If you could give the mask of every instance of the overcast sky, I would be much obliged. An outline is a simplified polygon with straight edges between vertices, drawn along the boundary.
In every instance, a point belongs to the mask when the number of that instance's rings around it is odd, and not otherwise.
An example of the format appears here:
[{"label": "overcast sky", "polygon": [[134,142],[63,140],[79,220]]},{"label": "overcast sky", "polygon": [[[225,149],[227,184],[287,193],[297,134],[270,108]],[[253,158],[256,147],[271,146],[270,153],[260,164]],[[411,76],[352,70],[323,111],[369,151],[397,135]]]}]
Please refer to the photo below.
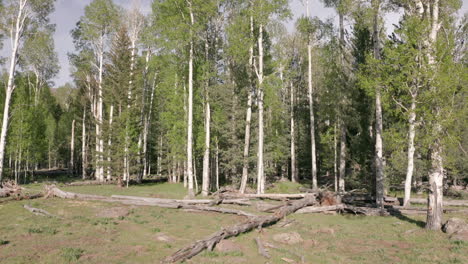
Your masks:
[{"label": "overcast sky", "polygon": [[[89,4],[92,0],[57,0],[56,3],[55,11],[51,16],[51,22],[56,24],[55,41],[55,47],[58,54],[61,68],[60,72],[54,80],[56,87],[60,86],[68,82],[71,82],[70,73],[70,68],[68,60],[67,53],[73,52],[74,49],[70,32],[75,26],[80,17],[84,14],[84,7]],[[331,17],[336,18],[336,13],[331,8],[325,8],[319,0],[311,0],[311,12],[312,16],[317,16],[322,19]],[[296,18],[304,14],[305,14],[305,9],[300,0],[292,0],[290,5],[294,17]],[[139,0],[143,13],[149,14],[151,8],[151,4],[152,0]],[[389,25],[398,21],[398,15],[394,14],[386,16],[386,24]],[[114,0],[114,2],[124,7],[129,7],[133,0]],[[10,47],[9,42],[5,42],[4,47],[1,53],[4,56],[9,53]],[[463,0],[463,7],[460,13],[466,13],[468,5],[468,0]],[[288,22],[288,28],[291,29],[295,19]]]}]

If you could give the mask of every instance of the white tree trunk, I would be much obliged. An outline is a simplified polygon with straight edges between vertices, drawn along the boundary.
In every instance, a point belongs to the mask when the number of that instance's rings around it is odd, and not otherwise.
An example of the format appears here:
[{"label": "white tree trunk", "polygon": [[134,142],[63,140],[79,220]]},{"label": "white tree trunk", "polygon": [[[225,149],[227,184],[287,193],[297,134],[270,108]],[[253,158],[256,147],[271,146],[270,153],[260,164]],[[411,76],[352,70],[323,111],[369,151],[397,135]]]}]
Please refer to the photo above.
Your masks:
[{"label": "white tree trunk", "polygon": [[404,197],[403,206],[409,206],[410,204],[411,192],[411,188],[412,178],[414,170],[414,157],[415,149],[414,142],[416,131],[415,127],[416,115],[416,99],[413,95],[412,99],[409,116],[409,120],[408,143],[408,147],[407,160],[408,160],[406,176],[405,183]]},{"label": "white tree trunk", "polygon": [[[426,226],[427,229],[436,230],[440,230],[442,224],[443,204],[443,177],[444,173],[442,153],[443,147],[440,138],[442,135],[442,126],[439,121],[440,115],[440,111],[439,106],[435,105],[432,110],[435,117],[434,132],[435,140],[431,146],[431,170],[429,176],[429,180],[430,188],[428,200],[428,208]],[[429,36],[428,62],[431,67],[434,67],[436,62],[434,54],[436,47],[437,34],[440,27],[439,18],[439,0],[432,0],[432,10],[429,6],[427,9],[433,12],[425,14],[430,18],[431,30]],[[432,87],[430,88],[436,90],[438,88]]]},{"label": "white tree trunk", "polygon": [[[311,148],[311,165],[312,187],[314,190],[318,188],[317,183],[317,174],[316,153],[315,130],[315,121],[313,105],[313,94],[312,71],[312,36],[309,36],[307,48],[308,56],[308,98],[309,102],[310,120],[310,126]],[[306,10],[308,19],[310,15],[309,12],[309,1],[306,1]]]},{"label": "white tree trunk", "polygon": [[345,186],[346,166],[346,129],[344,123],[345,122],[341,122],[340,127],[340,154],[339,175],[339,184],[338,184],[340,193],[345,191]]},{"label": "white tree trunk", "polygon": [[4,160],[7,134],[9,125],[8,126],[10,114],[9,111],[13,92],[15,88],[14,83],[15,75],[15,71],[17,63],[18,51],[20,43],[20,39],[22,35],[24,28],[24,24],[26,17],[24,10],[27,4],[27,0],[19,0],[19,7],[18,12],[15,23],[10,30],[10,36],[12,43],[12,49],[10,57],[10,62],[8,78],[7,87],[6,86],[4,109],[3,113],[2,128],[0,136],[0,182],[2,181],[4,166]]},{"label": "white tree trunk", "polygon": [[334,191],[337,192],[338,190],[338,178],[337,161],[338,157],[337,156],[337,126],[335,122],[334,129]]},{"label": "white tree trunk", "polygon": [[82,130],[82,178],[83,180],[86,179],[87,173],[86,174],[87,166],[87,158],[86,139],[86,108],[84,108],[83,111]]},{"label": "white tree trunk", "polygon": [[291,166],[291,181],[294,182],[298,182],[296,167],[296,153],[295,146],[296,142],[295,141],[295,125],[294,104],[294,88],[292,80],[290,83],[290,141],[291,139],[290,144]]},{"label": "white tree trunk", "polygon": [[74,119],[72,122],[71,136],[70,147],[70,161],[69,168],[71,175],[74,175],[75,161],[74,163],[75,141],[75,124],[76,120]]},{"label": "white tree trunk", "polygon": [[210,111],[211,113],[210,105],[209,101],[206,102],[205,125],[205,148],[203,162],[203,168],[202,189],[202,195],[204,196],[208,196],[209,192],[210,180],[209,167],[210,155],[210,124],[211,120]]},{"label": "white tree trunk", "polygon": [[[375,138],[376,136],[375,147],[375,155],[376,177],[376,203],[379,208],[383,209],[384,203],[385,177],[384,173],[383,152],[383,140],[382,138],[383,128],[382,111],[380,85],[376,85],[375,90],[376,97],[375,98],[376,129]],[[378,60],[380,59],[380,49],[379,26],[378,26],[380,7],[380,0],[373,0],[372,3],[374,11],[373,26],[373,46],[374,58]]]},{"label": "white tree trunk", "polygon": [[264,96],[263,91],[263,37],[263,25],[261,24],[259,25],[258,48],[259,52],[258,61],[259,59],[258,66],[258,120],[259,123],[258,128],[258,135],[257,170],[257,194],[263,194],[265,190],[265,181],[263,157],[264,139],[264,125],[263,114],[264,116],[263,99]]},{"label": "white tree trunk", "polygon": [[193,144],[192,122],[193,124],[193,51],[194,47],[193,38],[193,34],[192,29],[194,25],[194,15],[192,9],[192,5],[191,1],[188,1],[189,9],[190,13],[191,31],[191,35],[189,55],[189,66],[188,89],[188,105],[187,128],[187,166],[188,188],[188,197],[195,197],[194,188],[193,162],[192,150]]},{"label": "white tree trunk", "polygon": [[112,161],[111,155],[112,137],[112,127],[113,119],[114,105],[112,105],[110,106],[109,119],[109,134],[108,143],[107,160],[108,164],[107,171],[107,180],[110,181],[112,177],[111,163]]},{"label": "white tree trunk", "polygon": [[[247,185],[248,179],[249,156],[251,124],[252,113],[253,87],[252,78],[253,58],[254,54],[253,43],[251,43],[249,49],[249,67],[248,71],[249,81],[249,85],[250,85],[248,93],[247,104],[246,122],[245,131],[244,145],[243,156],[243,165],[242,176],[241,180],[240,193],[244,193]],[[250,16],[250,41],[253,42],[254,38],[254,29],[253,18],[254,17]]]},{"label": "white tree trunk", "polygon": [[98,91],[96,121],[96,126],[95,124],[96,130],[96,179],[101,182],[104,181],[104,171],[103,162],[104,140],[102,134],[103,111],[103,91],[102,87],[103,75],[103,58],[104,54],[103,50],[104,44],[103,35],[101,38],[100,48],[98,58],[99,62]]}]

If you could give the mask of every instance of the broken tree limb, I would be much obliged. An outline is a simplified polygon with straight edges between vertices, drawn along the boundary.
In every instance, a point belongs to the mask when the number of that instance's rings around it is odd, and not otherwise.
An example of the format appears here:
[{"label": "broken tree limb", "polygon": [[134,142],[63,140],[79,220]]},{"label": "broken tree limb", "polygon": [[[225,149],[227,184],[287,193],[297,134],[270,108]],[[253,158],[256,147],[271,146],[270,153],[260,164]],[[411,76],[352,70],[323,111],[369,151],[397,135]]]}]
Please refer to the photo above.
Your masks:
[{"label": "broken tree limb", "polygon": [[189,259],[206,249],[211,250],[222,240],[243,233],[250,231],[255,228],[259,228],[273,224],[284,218],[286,216],[304,207],[317,203],[315,195],[308,195],[304,198],[293,202],[289,205],[286,205],[277,210],[273,215],[263,216],[259,216],[251,218],[244,222],[236,225],[225,228],[201,240],[196,241],[186,247],[179,250],[170,256],[166,257],[163,263],[172,263]]},{"label": "broken tree limb", "polygon": [[39,215],[53,217],[58,217],[52,214],[51,214],[45,210],[37,208],[35,208],[25,204],[23,207],[24,208],[32,213],[36,215]]},{"label": "broken tree limb", "polygon": [[232,214],[249,217],[257,217],[255,216],[257,215],[246,212],[239,210],[227,208],[216,207],[208,206],[190,205],[186,205],[182,204],[179,208],[184,209],[187,211],[205,211],[222,213],[227,214]]},{"label": "broken tree limb", "polygon": [[266,250],[261,239],[258,237],[254,239],[256,240],[255,241],[257,245],[258,249],[258,253],[266,258],[270,259],[269,258],[271,257]]},{"label": "broken tree limb", "polygon": [[305,213],[317,213],[329,211],[334,211],[343,210],[345,206],[344,204],[338,204],[340,205],[322,206],[311,206],[302,208],[295,212],[298,213],[302,214]]}]

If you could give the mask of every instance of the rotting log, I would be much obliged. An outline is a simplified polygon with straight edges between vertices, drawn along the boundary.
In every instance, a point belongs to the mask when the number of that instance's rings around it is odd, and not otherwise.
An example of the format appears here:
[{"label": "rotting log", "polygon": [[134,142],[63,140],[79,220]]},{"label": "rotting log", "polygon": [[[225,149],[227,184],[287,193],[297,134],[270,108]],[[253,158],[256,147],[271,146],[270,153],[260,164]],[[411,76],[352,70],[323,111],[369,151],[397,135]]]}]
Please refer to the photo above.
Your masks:
[{"label": "rotting log", "polygon": [[255,217],[255,215],[250,213],[239,210],[227,208],[208,206],[204,206],[188,204],[182,203],[177,200],[154,198],[150,198],[140,197],[140,199],[125,199],[126,196],[120,196],[120,198],[101,196],[97,195],[81,194],[63,191],[54,186],[47,186],[46,189],[46,197],[53,196],[68,199],[91,200],[95,201],[110,202],[120,203],[128,205],[152,206],[175,209],[182,209],[196,211],[202,211],[215,212],[227,214],[232,214],[249,217]]},{"label": "rotting log", "polygon": [[338,204],[340,205],[322,206],[311,206],[302,208],[295,212],[298,213],[302,214],[307,213],[319,213],[329,211],[336,211],[343,210],[345,206],[344,204]]},{"label": "rotting log", "polygon": [[248,199],[220,199],[212,200],[208,199],[192,200],[184,200],[168,199],[148,197],[129,196],[119,195],[111,195],[112,198],[128,200],[140,200],[150,202],[172,203],[193,204],[193,205],[198,204],[204,204],[213,205],[224,204],[247,205],[251,205],[251,204]]},{"label": "rotting log", "polygon": [[219,194],[220,197],[225,198],[240,198],[261,199],[281,200],[292,199],[301,199],[314,194],[306,193],[286,194],[280,194],[276,193],[272,194],[250,194],[230,193],[226,192],[226,193]]},{"label": "rotting log", "polygon": [[9,181],[1,183],[0,190],[0,197],[16,197],[21,196],[21,194],[24,189],[12,181]]},{"label": "rotting log", "polygon": [[39,215],[51,217],[59,217],[50,213],[45,210],[37,208],[35,208],[25,204],[23,207],[24,208],[30,212],[36,215]]},{"label": "rotting log", "polygon": [[221,230],[212,234],[204,239],[196,241],[193,243],[179,250],[170,256],[166,257],[163,261],[163,263],[173,263],[189,259],[206,249],[211,250],[222,240],[250,231],[253,229],[262,227],[274,224],[288,215],[291,214],[304,207],[312,205],[317,203],[315,195],[307,195],[304,198],[293,202],[289,205],[285,205],[277,210],[274,214],[270,215],[253,217],[242,223],[232,226],[224,228]]},{"label": "rotting log", "polygon": [[346,211],[356,214],[360,214],[368,216],[386,216],[390,215],[388,211],[384,209],[383,210],[379,208],[369,207],[361,207],[348,205],[344,205],[343,209]]}]

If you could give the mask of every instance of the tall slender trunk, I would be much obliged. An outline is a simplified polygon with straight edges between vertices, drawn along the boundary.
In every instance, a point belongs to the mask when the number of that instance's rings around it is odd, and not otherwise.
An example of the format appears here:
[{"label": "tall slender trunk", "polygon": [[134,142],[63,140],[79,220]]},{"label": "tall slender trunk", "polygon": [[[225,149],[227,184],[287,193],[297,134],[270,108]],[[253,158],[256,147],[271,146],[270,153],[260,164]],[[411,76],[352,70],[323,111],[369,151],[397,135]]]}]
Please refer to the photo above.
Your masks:
[{"label": "tall slender trunk", "polygon": [[249,81],[249,88],[247,102],[247,111],[246,116],[245,135],[244,141],[243,160],[243,165],[242,176],[241,180],[240,193],[245,193],[246,185],[247,187],[248,176],[249,158],[250,138],[252,112],[253,82],[252,77],[253,59],[254,47],[253,49],[254,31],[253,16],[250,16],[250,39],[251,43],[249,49],[249,67],[248,71]]},{"label": "tall slender trunk", "polygon": [[86,109],[83,109],[82,131],[82,178],[83,180],[86,179],[87,174],[86,169],[87,171],[87,157],[86,138]]},{"label": "tall slender trunk", "polygon": [[[312,189],[318,189],[317,179],[317,175],[316,152],[315,129],[314,105],[313,98],[312,68],[312,38],[311,34],[308,38],[307,50],[308,54],[308,96],[310,116],[310,126],[311,148],[311,167]],[[306,3],[306,10],[308,19],[310,15],[309,10],[309,1],[307,0]]]},{"label": "tall slender trunk", "polygon": [[219,151],[218,140],[216,136],[216,152],[215,163],[216,163],[215,167],[216,183],[216,190],[219,191]]},{"label": "tall slender trunk", "polygon": [[296,156],[295,143],[296,145],[295,138],[295,125],[294,104],[294,88],[292,80],[290,83],[290,138],[291,142],[290,140],[291,170],[291,180],[292,182],[296,182],[298,181],[297,177],[296,164]]},{"label": "tall slender trunk", "polygon": [[107,171],[107,180],[109,180],[110,181],[112,177],[112,168],[111,164],[112,160],[111,156],[112,138],[112,129],[113,117],[114,107],[113,103],[110,107],[109,120],[109,134],[108,143],[107,160],[108,164]]},{"label": "tall slender trunk", "polygon": [[414,142],[416,131],[415,127],[416,115],[416,100],[415,96],[412,96],[412,100],[410,109],[409,118],[408,144],[408,152],[407,157],[408,161],[407,168],[405,183],[403,206],[410,206],[411,187],[412,179],[414,168],[414,157],[415,149]]},{"label": "tall slender trunk", "polygon": [[[205,145],[203,161],[202,182],[202,196],[208,196],[210,187],[210,163],[209,165],[210,159],[210,134],[211,112],[209,96],[209,79],[208,76],[205,82],[205,125],[204,123],[205,129]],[[205,44],[205,60],[208,62],[209,57],[208,56],[209,49],[208,42],[208,35]]]},{"label": "tall slender trunk", "polygon": [[193,37],[194,15],[192,9],[192,2],[188,1],[190,16],[190,24],[191,28],[190,31],[190,37],[189,64],[188,89],[188,100],[187,133],[187,165],[188,187],[188,197],[195,197],[194,188],[193,161],[193,151],[192,153],[193,141],[192,127],[193,119],[193,60],[194,44]]},{"label": "tall slender trunk", "polygon": [[[345,95],[342,95],[342,102],[339,107],[340,111],[338,121],[340,128],[340,156],[339,173],[339,177],[338,188],[340,192],[345,192],[346,156],[346,125],[343,119],[344,111],[343,109],[346,101]],[[345,71],[345,47],[344,24],[344,16],[342,10],[339,13],[339,24],[340,46],[340,54],[341,66]]]},{"label": "tall slender trunk", "polygon": [[[375,156],[376,178],[376,200],[377,206],[383,209],[384,204],[385,178],[384,172],[383,153],[383,141],[382,137],[383,129],[382,110],[381,99],[381,90],[379,85],[375,85],[375,111],[376,117],[375,139],[376,137],[375,146]],[[378,23],[379,19],[380,5],[380,0],[372,0],[372,5],[374,10],[373,25],[373,48],[374,58],[378,60],[380,59],[380,48],[379,27]]]},{"label": "tall slender trunk", "polygon": [[265,186],[264,163],[263,159],[264,137],[264,115],[263,96],[264,98],[263,89],[263,29],[263,25],[261,24],[259,25],[258,48],[259,52],[258,61],[258,81],[259,85],[258,90],[258,135],[257,170],[257,194],[263,194],[265,190]]},{"label": "tall slender trunk", "polygon": [[337,161],[337,126],[335,122],[334,129],[334,189],[336,193],[338,190],[338,178]]},{"label": "tall slender trunk", "polygon": [[345,191],[345,186],[346,166],[346,129],[344,125],[344,122],[341,122],[340,127],[340,154],[339,175],[339,184],[338,184],[340,193]]},{"label": "tall slender trunk", "polygon": [[[435,139],[430,148],[431,152],[431,169],[429,175],[429,180],[430,188],[428,200],[428,209],[427,214],[426,229],[436,230],[440,230],[442,224],[443,204],[443,177],[444,173],[442,153],[443,147],[440,138],[442,135],[442,126],[439,120],[441,115],[439,105],[434,105],[432,111],[434,118],[433,131],[434,131],[433,135]],[[437,34],[440,27],[439,16],[439,0],[433,0],[432,5],[432,9],[428,8],[431,12],[426,14],[430,19],[430,24],[431,28],[429,36],[428,62],[430,67],[434,68],[436,63],[434,54],[436,47]],[[435,91],[437,88],[433,86],[431,89]]]},{"label": "tall slender trunk", "polygon": [[98,58],[99,62],[98,85],[97,107],[96,122],[96,126],[95,124],[96,130],[96,178],[100,181],[104,181],[104,175],[103,158],[104,144],[104,140],[102,136],[103,111],[103,88],[102,90],[103,72],[104,40],[104,36],[101,36],[101,40],[99,54]]},{"label": "tall slender trunk", "polygon": [[24,27],[25,18],[26,14],[24,12],[25,6],[26,8],[27,1],[21,0],[19,4],[18,14],[16,20],[15,24],[10,30],[12,42],[12,49],[10,57],[10,62],[8,80],[5,95],[4,111],[3,112],[2,129],[0,135],[0,182],[2,181],[4,166],[4,160],[6,144],[7,132],[9,127],[8,122],[9,124],[10,106],[13,92],[15,88],[14,82],[15,76],[15,71],[17,63],[18,55],[18,51],[20,44],[20,40]]},{"label": "tall slender trunk", "polygon": [[70,157],[69,170],[71,175],[74,175],[75,169],[74,171],[75,165],[74,159],[75,145],[75,124],[76,120],[74,119],[72,122],[71,136],[70,147]]}]

